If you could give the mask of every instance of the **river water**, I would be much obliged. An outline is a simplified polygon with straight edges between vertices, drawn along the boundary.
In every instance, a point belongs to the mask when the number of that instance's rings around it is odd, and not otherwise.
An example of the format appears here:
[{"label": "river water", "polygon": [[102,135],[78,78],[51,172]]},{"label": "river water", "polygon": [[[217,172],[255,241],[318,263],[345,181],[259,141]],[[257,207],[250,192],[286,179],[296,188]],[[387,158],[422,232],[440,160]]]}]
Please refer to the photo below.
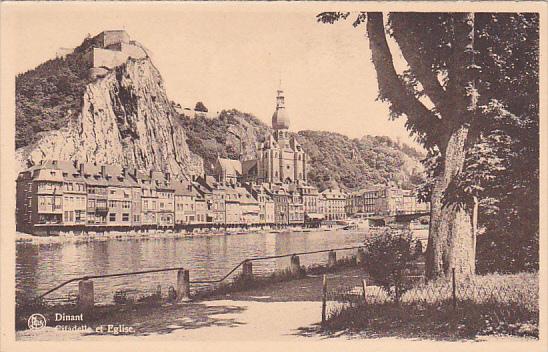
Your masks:
[{"label": "river water", "polygon": [[[360,245],[365,239],[365,232],[337,231],[315,231],[309,232],[255,233],[244,234],[175,238],[117,239],[79,243],[71,242],[42,244],[16,243],[16,288],[18,301],[28,300],[69,279],[89,275],[99,275],[174,267],[189,268],[191,280],[220,278],[245,258],[260,256],[282,255],[291,253]],[[140,294],[153,292],[159,284],[165,294],[169,286],[176,286],[176,271],[168,272],[102,279],[94,279],[96,302],[101,303],[111,303],[115,292],[119,290],[135,290]],[[253,263],[253,272],[259,274],[264,274],[289,267],[289,258],[280,258]],[[327,253],[300,256],[301,265],[325,264],[327,260]],[[77,294],[78,284],[74,282],[48,296],[54,298],[66,297]],[[336,253],[338,258],[355,254],[355,250]]]}]

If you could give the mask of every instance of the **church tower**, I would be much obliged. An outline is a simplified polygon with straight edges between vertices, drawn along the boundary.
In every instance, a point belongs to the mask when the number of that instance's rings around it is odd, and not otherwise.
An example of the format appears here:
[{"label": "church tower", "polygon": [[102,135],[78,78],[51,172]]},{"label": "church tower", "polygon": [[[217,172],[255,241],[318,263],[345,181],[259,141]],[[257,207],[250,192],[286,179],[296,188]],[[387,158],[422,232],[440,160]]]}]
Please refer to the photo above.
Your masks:
[{"label": "church tower", "polygon": [[277,93],[276,102],[276,109],[272,117],[272,127],[274,130],[274,136],[278,143],[285,144],[280,142],[288,139],[288,135],[289,123],[289,117],[285,107],[285,98],[282,90],[278,89]]},{"label": "church tower", "polygon": [[272,116],[272,123],[273,133],[259,146],[257,166],[257,177],[260,182],[285,183],[306,182],[307,159],[303,149],[294,136],[289,135],[289,117],[285,105],[284,91],[278,88],[277,93],[275,111]]}]

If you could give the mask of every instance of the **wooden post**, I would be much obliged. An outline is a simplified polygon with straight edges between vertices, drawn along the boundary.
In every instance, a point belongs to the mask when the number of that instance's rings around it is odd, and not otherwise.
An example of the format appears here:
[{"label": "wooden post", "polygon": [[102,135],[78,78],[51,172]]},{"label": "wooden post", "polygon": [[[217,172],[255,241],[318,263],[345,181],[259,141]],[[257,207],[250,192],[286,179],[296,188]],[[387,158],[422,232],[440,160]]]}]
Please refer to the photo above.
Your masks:
[{"label": "wooden post", "polygon": [[457,302],[456,291],[456,281],[455,272],[455,268],[452,268],[452,291],[453,305],[453,309],[456,309]]},{"label": "wooden post", "polygon": [[363,279],[362,282],[363,291],[363,295],[364,303],[367,303],[366,288],[367,286],[366,279]]},{"label": "wooden post", "polygon": [[94,286],[93,281],[86,279],[79,281],[78,305],[81,311],[87,311],[91,310],[94,306]]},{"label": "wooden post", "polygon": [[365,250],[364,252],[363,248],[359,248],[357,252],[356,259],[356,264],[359,265],[363,265],[365,262]]},{"label": "wooden post", "polygon": [[190,301],[190,288],[189,271],[184,269],[179,269],[177,275],[177,300],[180,301],[185,302]]},{"label": "wooden post", "polygon": [[336,259],[336,252],[334,251],[329,251],[328,254],[328,268],[330,269],[335,267],[336,265],[337,260]]},{"label": "wooden post", "polygon": [[291,275],[296,277],[299,276],[300,276],[300,260],[298,256],[294,255],[292,255],[290,261],[290,271]]},{"label": "wooden post", "polygon": [[252,280],[253,278],[253,274],[252,263],[251,261],[247,261],[243,263],[242,268],[242,275],[245,280]]},{"label": "wooden post", "polygon": [[161,285],[157,285],[156,290],[156,294],[158,297],[159,298],[163,297],[162,296],[161,287]]},{"label": "wooden post", "polygon": [[323,275],[322,294],[322,326],[325,324],[326,320],[326,311],[327,291],[327,275],[325,274]]}]

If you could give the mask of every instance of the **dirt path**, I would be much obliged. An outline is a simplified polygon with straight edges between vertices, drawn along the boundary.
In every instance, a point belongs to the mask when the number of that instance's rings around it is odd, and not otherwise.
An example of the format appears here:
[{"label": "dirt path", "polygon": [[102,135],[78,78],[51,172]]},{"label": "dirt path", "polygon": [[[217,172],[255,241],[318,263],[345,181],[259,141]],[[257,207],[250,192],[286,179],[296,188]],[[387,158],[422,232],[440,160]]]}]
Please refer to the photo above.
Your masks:
[{"label": "dirt path", "polygon": [[[264,287],[215,297],[208,300],[195,302],[119,312],[101,322],[108,331],[108,325],[133,327],[134,332],[128,335],[134,336],[200,340],[205,339],[251,340],[264,339],[269,340],[305,338],[299,329],[312,327],[321,321],[321,304],[322,274],[297,280],[270,284]],[[97,332],[98,324],[90,324],[92,329],[87,331],[59,331],[49,322],[47,328],[32,331],[28,330],[17,332],[17,338],[23,340],[93,339],[103,339],[105,335]],[[363,276],[361,269],[351,268],[328,274],[328,282],[330,287],[359,285]],[[116,337],[121,336],[110,333],[108,335]]]}]

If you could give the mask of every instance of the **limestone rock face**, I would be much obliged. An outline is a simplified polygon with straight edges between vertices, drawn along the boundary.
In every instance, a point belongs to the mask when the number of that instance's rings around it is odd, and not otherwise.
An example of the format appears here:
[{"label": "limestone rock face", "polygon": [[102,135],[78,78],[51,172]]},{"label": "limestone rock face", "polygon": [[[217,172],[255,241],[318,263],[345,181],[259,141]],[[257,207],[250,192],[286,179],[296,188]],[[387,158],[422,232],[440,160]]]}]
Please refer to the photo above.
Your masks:
[{"label": "limestone rock face", "polygon": [[96,80],[87,85],[83,97],[81,111],[76,118],[70,119],[66,127],[53,131],[43,132],[41,137],[36,143],[17,150],[16,155],[20,170],[46,159],[73,160],[111,164],[134,167],[144,170],[154,169],[169,172],[174,176],[187,177],[204,172],[202,159],[189,151],[184,130],[177,120],[177,115],[166,94],[160,74],[148,58],[135,60],[130,58],[124,65],[115,68],[104,77]]}]

